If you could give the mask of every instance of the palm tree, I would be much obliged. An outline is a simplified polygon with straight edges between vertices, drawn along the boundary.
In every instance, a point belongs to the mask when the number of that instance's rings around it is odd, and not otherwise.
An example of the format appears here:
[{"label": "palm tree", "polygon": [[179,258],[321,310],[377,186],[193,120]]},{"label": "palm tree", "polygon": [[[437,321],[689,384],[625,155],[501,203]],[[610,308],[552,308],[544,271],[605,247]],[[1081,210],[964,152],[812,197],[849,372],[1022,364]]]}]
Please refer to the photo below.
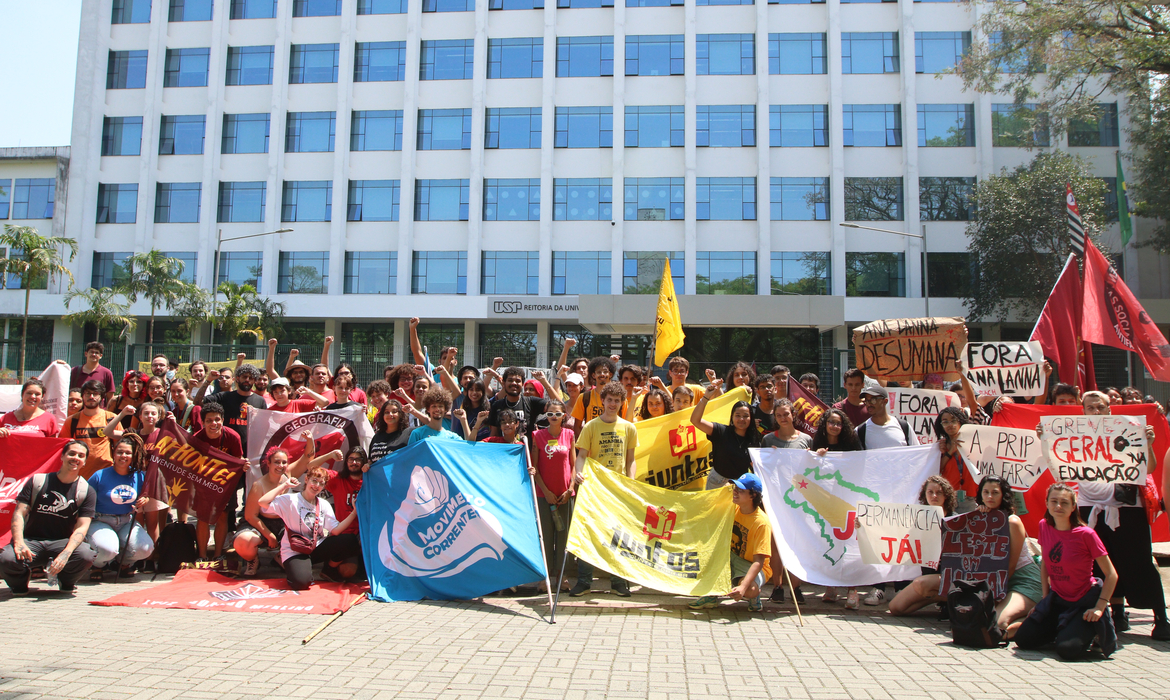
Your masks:
[{"label": "palm tree", "polygon": [[223,302],[218,304],[215,312],[216,324],[224,338],[235,339],[244,334],[253,336],[257,342],[264,342],[266,330],[278,328],[284,313],[284,305],[260,296],[251,284],[240,285],[232,282],[222,282],[219,287],[219,293],[225,297]]},{"label": "palm tree", "polygon": [[127,339],[136,326],[136,318],[129,313],[130,305],[126,303],[119,303],[116,298],[121,293],[112,288],[105,287],[97,289],[89,288],[82,290],[73,289],[64,296],[64,304],[67,309],[73,300],[80,299],[90,308],[63,316],[62,320],[75,325],[94,324],[99,330],[112,327],[122,327],[120,338]]},{"label": "palm tree", "polygon": [[26,347],[31,290],[35,283],[60,275],[68,277],[70,289],[75,281],[62,256],[62,247],[70,250],[68,262],[72,262],[78,251],[77,241],[71,238],[40,235],[35,227],[8,225],[0,236],[0,246],[7,248],[7,255],[0,260],[0,280],[10,274],[19,275],[25,294],[19,365],[19,376],[23,379],[25,372]]},{"label": "palm tree", "polygon": [[148,354],[153,354],[153,337],[157,310],[173,308],[186,298],[192,296],[195,286],[180,279],[184,265],[183,261],[176,258],[169,257],[164,253],[154,249],[148,251],[131,255],[122,263],[126,271],[126,277],[118,283],[117,287],[126,297],[131,304],[135,303],[140,295],[150,303],[150,323],[148,333]]}]

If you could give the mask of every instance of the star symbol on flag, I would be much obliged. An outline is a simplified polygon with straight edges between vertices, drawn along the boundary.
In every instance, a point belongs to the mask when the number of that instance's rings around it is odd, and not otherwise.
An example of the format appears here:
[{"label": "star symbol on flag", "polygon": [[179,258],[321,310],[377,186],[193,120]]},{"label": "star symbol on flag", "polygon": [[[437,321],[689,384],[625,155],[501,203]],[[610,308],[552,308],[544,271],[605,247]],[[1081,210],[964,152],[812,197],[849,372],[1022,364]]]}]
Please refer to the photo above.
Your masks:
[{"label": "star symbol on flag", "polygon": [[798,484],[798,488],[802,490],[807,488],[808,487],[808,483],[806,480],[802,479]]}]

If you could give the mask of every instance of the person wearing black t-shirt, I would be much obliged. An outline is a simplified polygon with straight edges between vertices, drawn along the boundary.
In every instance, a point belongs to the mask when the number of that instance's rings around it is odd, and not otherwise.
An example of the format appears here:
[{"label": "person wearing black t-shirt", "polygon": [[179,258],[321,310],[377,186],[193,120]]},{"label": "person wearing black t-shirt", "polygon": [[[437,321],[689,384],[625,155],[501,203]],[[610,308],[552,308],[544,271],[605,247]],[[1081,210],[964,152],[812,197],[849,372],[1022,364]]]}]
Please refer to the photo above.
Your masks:
[{"label": "person wearing black t-shirt", "polygon": [[50,577],[56,576],[61,592],[72,593],[76,582],[89,567],[96,553],[85,539],[96,505],[96,493],[79,474],[88,456],[88,445],[79,441],[70,441],[63,447],[60,470],[53,474],[35,475],[27,480],[16,500],[11,523],[11,542],[0,553],[0,570],[6,583],[15,596],[28,595],[32,567],[43,566]]},{"label": "person wearing black t-shirt", "polygon": [[712,447],[709,457],[711,466],[706,485],[707,490],[717,489],[751,471],[751,463],[748,447],[760,447],[760,435],[753,425],[750,405],[743,401],[736,402],[732,407],[729,425],[714,423],[703,418],[707,403],[720,393],[723,380],[715,378],[695,405],[690,420],[695,427],[709,436]]},{"label": "person wearing black t-shirt", "polygon": [[505,409],[512,410],[525,426],[525,435],[530,438],[532,433],[536,428],[536,418],[545,412],[546,399],[532,396],[523,396],[524,371],[517,367],[508,367],[503,373],[504,398],[493,402],[487,423],[491,430],[491,436],[500,436],[499,412]]},{"label": "person wearing black t-shirt", "polygon": [[[219,380],[220,372],[215,370],[209,372],[192,397],[196,405],[201,405],[206,401],[220,404],[224,408],[223,424],[238,434],[244,457],[248,456],[248,415],[250,410],[267,409],[267,403],[263,398],[253,392],[253,388],[260,375],[260,370],[250,364],[244,364],[236,369],[235,376],[236,391],[222,391],[208,395],[205,393],[209,383]],[[238,492],[233,492],[226,511],[228,516],[228,530],[233,532],[236,528],[239,499]]]}]

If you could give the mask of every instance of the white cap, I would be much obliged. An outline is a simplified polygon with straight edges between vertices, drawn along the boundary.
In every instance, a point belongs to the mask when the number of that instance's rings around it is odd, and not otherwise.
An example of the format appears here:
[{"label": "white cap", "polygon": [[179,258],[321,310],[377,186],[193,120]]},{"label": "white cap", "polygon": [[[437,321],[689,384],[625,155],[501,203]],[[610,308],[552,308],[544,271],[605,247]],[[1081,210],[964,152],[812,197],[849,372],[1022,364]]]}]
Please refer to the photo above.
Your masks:
[{"label": "white cap", "polygon": [[581,385],[583,388],[584,384],[584,380],[582,376],[578,373],[571,373],[566,376],[565,381],[567,383],[573,383]]}]

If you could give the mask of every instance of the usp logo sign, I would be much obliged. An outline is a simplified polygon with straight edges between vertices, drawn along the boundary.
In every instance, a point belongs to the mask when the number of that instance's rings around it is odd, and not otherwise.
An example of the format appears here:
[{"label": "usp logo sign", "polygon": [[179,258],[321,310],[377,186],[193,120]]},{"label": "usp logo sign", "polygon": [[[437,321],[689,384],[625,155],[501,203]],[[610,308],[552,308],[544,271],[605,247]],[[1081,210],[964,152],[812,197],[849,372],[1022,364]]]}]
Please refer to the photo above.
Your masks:
[{"label": "usp logo sign", "polygon": [[494,313],[503,313],[514,314],[519,313],[523,306],[523,302],[519,301],[494,301]]},{"label": "usp logo sign", "polygon": [[671,456],[676,457],[688,452],[696,450],[698,445],[697,440],[696,429],[692,424],[680,424],[677,428],[668,431]]},{"label": "usp logo sign", "polygon": [[646,515],[643,530],[644,534],[650,539],[658,538],[669,542],[671,538],[677,517],[676,513],[664,507],[648,505],[646,509]]}]

